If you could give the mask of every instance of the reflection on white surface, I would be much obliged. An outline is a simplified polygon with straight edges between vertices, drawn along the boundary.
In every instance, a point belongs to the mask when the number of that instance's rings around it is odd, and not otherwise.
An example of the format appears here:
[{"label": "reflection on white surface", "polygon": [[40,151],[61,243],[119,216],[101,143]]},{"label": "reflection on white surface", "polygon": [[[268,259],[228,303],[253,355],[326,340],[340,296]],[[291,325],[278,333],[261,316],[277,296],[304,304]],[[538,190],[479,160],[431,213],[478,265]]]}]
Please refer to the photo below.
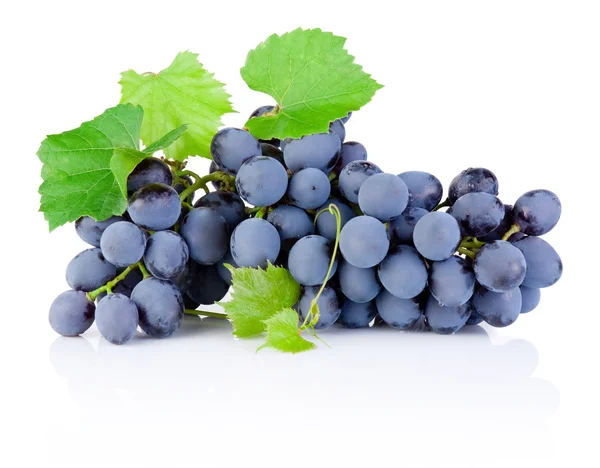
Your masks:
[{"label": "reflection on white surface", "polygon": [[[65,437],[77,439],[77,449],[93,450],[97,460],[110,462],[110,452],[121,454],[118,462],[131,463],[150,452],[138,448],[151,446],[152,459],[181,464],[203,461],[202,447],[223,448],[221,456],[212,460],[209,466],[229,466],[235,458],[262,457],[265,453],[325,450],[332,456],[339,450],[355,452],[354,460],[372,463],[379,457],[378,466],[398,466],[405,452],[423,451],[422,465],[439,460],[444,466],[478,464],[483,458],[495,461],[553,456],[547,421],[559,405],[559,391],[550,383],[532,376],[539,362],[536,347],[522,339],[494,345],[484,328],[472,326],[456,336],[440,336],[429,333],[404,333],[385,327],[362,330],[332,330],[321,335],[333,347],[293,356],[266,351],[256,354],[257,341],[234,341],[228,321],[187,317],[183,329],[169,340],[153,340],[139,335],[126,346],[116,347],[100,339],[96,350],[86,338],[58,338],[48,350],[54,370],[68,382],[69,392],[79,411],[79,427],[65,435],[63,423],[48,432],[57,452]],[[292,459],[279,466],[295,466]]]}]

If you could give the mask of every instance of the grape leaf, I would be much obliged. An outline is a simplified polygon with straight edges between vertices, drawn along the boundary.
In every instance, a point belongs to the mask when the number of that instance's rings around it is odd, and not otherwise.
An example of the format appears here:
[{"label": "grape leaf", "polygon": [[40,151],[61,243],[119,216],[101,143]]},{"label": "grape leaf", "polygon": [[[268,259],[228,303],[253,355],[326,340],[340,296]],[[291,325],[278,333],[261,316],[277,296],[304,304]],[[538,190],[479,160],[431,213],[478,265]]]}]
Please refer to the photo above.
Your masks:
[{"label": "grape leaf", "polygon": [[145,148],[142,152],[151,154],[159,150],[163,150],[172,144],[178,139],[185,133],[187,129],[187,125],[182,125],[169,132],[165,135],[156,141]]},{"label": "grape leaf", "polygon": [[311,350],[316,347],[314,343],[306,340],[302,337],[298,324],[299,319],[297,312],[290,308],[285,308],[268,319],[264,321],[266,328],[266,342],[258,348],[257,351],[267,347],[271,347],[280,351],[295,353]]},{"label": "grape leaf", "polygon": [[293,307],[297,302],[300,296],[300,286],[293,278],[287,269],[269,264],[267,269],[243,268],[236,268],[228,267],[232,273],[233,292],[231,301],[226,303],[220,303],[231,320],[234,327],[234,334],[239,337],[250,337],[263,333],[266,328],[265,321],[283,309]]},{"label": "grape leaf", "polygon": [[110,168],[123,196],[126,200],[128,195],[127,186],[127,180],[129,175],[138,164],[144,159],[153,155],[145,152],[127,148],[116,148],[110,161]]},{"label": "grape leaf", "polygon": [[182,125],[187,125],[187,132],[172,145],[165,149],[165,156],[181,161],[190,156],[198,155],[210,158],[209,146],[212,138],[222,124],[221,118],[225,113],[234,112],[229,100],[230,96],[224,89],[222,83],[214,79],[212,74],[205,70],[197,59],[197,54],[189,52],[180,52],[170,66],[157,74],[151,73],[140,74],[131,70],[122,73],[120,83],[122,87],[122,103],[127,102],[143,106],[146,115],[141,134],[142,140],[145,144],[156,140],[166,133]]},{"label": "grape leaf", "polygon": [[307,134],[327,132],[330,122],[360,108],[369,102],[381,85],[371,78],[344,48],[346,39],[318,29],[303,30],[299,28],[280,36],[274,34],[248,54],[245,65],[241,70],[241,75],[251,89],[268,94],[276,99],[277,105],[275,114],[250,119],[245,125],[254,136],[261,139],[280,138],[298,138]]}]

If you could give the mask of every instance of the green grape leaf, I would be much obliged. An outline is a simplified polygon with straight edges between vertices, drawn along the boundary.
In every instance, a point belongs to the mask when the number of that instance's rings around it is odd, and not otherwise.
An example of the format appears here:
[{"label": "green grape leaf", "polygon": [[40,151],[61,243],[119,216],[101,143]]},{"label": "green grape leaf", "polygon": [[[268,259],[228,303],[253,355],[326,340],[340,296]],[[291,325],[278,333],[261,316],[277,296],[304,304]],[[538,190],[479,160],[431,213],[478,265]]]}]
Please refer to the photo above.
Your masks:
[{"label": "green grape leaf", "polygon": [[153,143],[146,147],[143,151],[145,153],[151,154],[159,150],[163,150],[172,144],[182,136],[187,130],[187,125],[182,125],[169,132],[165,135]]},{"label": "green grape leaf", "polygon": [[226,303],[220,303],[231,320],[234,327],[234,334],[239,337],[249,337],[259,335],[266,330],[265,321],[283,309],[293,307],[300,298],[300,285],[296,282],[287,269],[280,267],[276,267],[269,263],[267,269],[243,268],[234,268],[229,265],[227,266],[232,273],[233,292],[231,301]]},{"label": "green grape leaf", "polygon": [[110,168],[124,198],[127,199],[128,192],[127,189],[127,180],[129,175],[138,164],[144,159],[153,156],[150,154],[145,152],[127,148],[116,148],[110,161]]},{"label": "green grape leaf", "polygon": [[142,141],[146,144],[155,141],[166,133],[182,125],[187,125],[187,131],[174,143],[164,150],[166,156],[183,162],[187,157],[197,155],[210,158],[210,143],[213,136],[222,124],[221,117],[225,114],[234,111],[229,100],[230,96],[224,89],[224,85],[213,78],[213,74],[206,71],[197,59],[197,54],[189,52],[180,52],[170,66],[157,74],[151,73],[140,74],[131,70],[122,73],[120,82],[122,89],[122,103],[127,102],[143,106],[146,116],[141,133]]},{"label": "green grape leaf", "polygon": [[264,348],[270,347],[280,351],[295,353],[311,350],[316,347],[314,343],[306,340],[301,336],[301,332],[298,326],[298,313],[290,308],[285,308],[274,315],[270,318],[264,321],[266,328],[266,342],[258,348],[258,351]]},{"label": "green grape leaf", "polygon": [[280,36],[275,33],[248,54],[245,65],[241,70],[241,75],[251,89],[268,94],[276,100],[277,105],[275,113],[248,120],[246,126],[254,136],[261,139],[280,138],[298,138],[307,134],[327,132],[329,123],[359,109],[370,101],[381,85],[371,78],[344,48],[346,39],[318,29],[304,30],[300,28]]}]

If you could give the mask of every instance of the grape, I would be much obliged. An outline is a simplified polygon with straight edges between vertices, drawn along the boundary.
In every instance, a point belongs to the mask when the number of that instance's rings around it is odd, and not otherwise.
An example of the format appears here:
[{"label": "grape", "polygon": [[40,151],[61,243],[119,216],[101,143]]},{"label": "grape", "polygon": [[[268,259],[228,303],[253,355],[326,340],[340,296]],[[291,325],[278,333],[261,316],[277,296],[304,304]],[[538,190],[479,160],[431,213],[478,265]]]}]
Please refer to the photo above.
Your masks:
[{"label": "grape", "polygon": [[[180,179],[184,180],[188,184],[186,185],[182,182],[180,182],[176,183],[173,187],[179,195],[184,192],[187,188],[187,187],[192,185],[193,183],[192,179],[190,177],[186,176],[181,176]],[[194,203],[193,202],[194,197],[194,193],[191,193],[186,199],[185,201],[190,204]],[[182,206],[182,210],[183,212],[183,208]]]},{"label": "grape", "polygon": [[426,172],[416,171],[408,171],[397,175],[406,183],[410,195],[408,203],[408,207],[415,207],[422,208],[428,211],[432,211],[440,202],[443,194],[443,188],[441,183],[438,178]]},{"label": "grape", "polygon": [[375,217],[381,221],[386,222],[400,215],[404,210],[408,203],[409,194],[406,185],[403,180],[396,176],[391,174],[380,173],[376,174],[369,178],[361,185],[358,198],[359,205],[364,214]]},{"label": "grape", "polygon": [[461,235],[459,226],[455,218],[446,213],[437,211],[429,213],[425,215],[419,220],[415,226],[413,234],[413,241],[416,248],[422,256],[430,260],[437,261],[441,261],[451,257],[455,252],[461,241]]},{"label": "grape", "polygon": [[403,211],[401,215],[390,220],[388,226],[390,238],[393,244],[413,244],[413,234],[416,223],[429,212],[424,209],[417,207],[411,207],[409,206]]},{"label": "grape", "polygon": [[236,175],[243,163],[247,160],[255,156],[259,156],[262,154],[259,142],[247,131],[241,129],[229,127],[219,130],[212,139],[210,147],[210,151],[213,159],[217,166],[222,170],[232,175]]},{"label": "grape", "polygon": [[340,155],[335,167],[334,172],[339,175],[342,169],[349,163],[353,161],[363,160],[367,160],[367,152],[365,147],[360,143],[353,141],[342,143]]},{"label": "grape", "polygon": [[[336,217],[327,210],[318,215],[316,222],[317,233],[331,241],[335,241],[337,230]],[[341,229],[350,219],[354,218],[354,214],[351,208],[344,203],[331,197],[327,202],[316,210],[318,213],[328,208],[331,203],[336,206],[340,212]]]},{"label": "grape", "polygon": [[326,278],[333,251],[332,243],[324,237],[316,235],[309,235],[299,240],[291,249],[288,259],[288,268],[291,274],[298,283],[307,286],[312,286],[319,285],[329,280],[335,273],[337,269],[337,260],[334,261],[330,276]]},{"label": "grape", "polygon": [[285,168],[276,160],[272,158],[264,156],[257,156],[245,162],[238,171],[236,178],[236,187],[239,194],[244,200],[253,205],[258,206],[269,206],[275,204],[285,195],[288,185],[288,177]]},{"label": "grape", "polygon": [[223,217],[232,231],[242,220],[246,219],[245,205],[241,198],[234,192],[217,191],[215,192],[210,192],[199,199],[194,206],[195,208],[202,207],[211,208]]},{"label": "grape", "polygon": [[385,226],[378,220],[369,216],[360,216],[352,219],[347,222],[341,231],[339,242],[340,249],[345,260],[356,267],[363,268],[373,267],[381,262],[385,257],[389,248],[389,240]]},{"label": "grape", "polygon": [[341,119],[342,123],[346,124],[351,117],[352,116],[352,112],[349,112],[346,116],[339,119],[340,121]]},{"label": "grape", "polygon": [[173,179],[172,173],[168,165],[159,159],[153,158],[146,158],[139,163],[131,173],[127,180],[127,191],[131,193],[135,192],[145,186],[151,184],[159,183],[167,185],[172,185]]},{"label": "grape", "polygon": [[472,310],[471,303],[467,302],[458,306],[448,307],[439,303],[435,297],[430,296],[425,306],[425,314],[428,324],[435,333],[447,335],[448,334],[454,334],[464,326],[470,317]]},{"label": "grape", "polygon": [[452,215],[458,222],[461,228],[463,235],[469,236],[480,237],[490,233],[497,229],[504,217],[505,211],[504,206],[500,200],[493,195],[482,192],[472,192],[464,195],[454,202],[452,209]]},{"label": "grape", "polygon": [[307,168],[301,170],[294,174],[290,180],[288,190],[288,195],[291,202],[298,207],[306,209],[314,209],[324,204],[328,199],[330,194],[331,188],[330,182],[328,176],[319,169],[311,168]]},{"label": "grape", "polygon": [[[272,105],[265,105],[258,108],[250,115],[249,119],[256,118],[254,117],[259,117],[268,112],[272,112],[276,107]],[[276,146],[280,146],[280,140],[275,138],[268,140],[257,140],[263,144],[268,144]]]},{"label": "grape", "polygon": [[100,301],[96,309],[96,324],[102,336],[111,343],[118,345],[122,344],[130,340],[137,329],[139,316],[138,310],[135,304],[130,298],[123,294],[115,293],[107,296]]},{"label": "grape", "polygon": [[527,237],[524,233],[520,232],[515,232],[508,238],[508,242],[513,243]]},{"label": "grape", "polygon": [[281,239],[281,248],[284,250],[290,250],[297,241],[302,238],[309,235],[314,234],[315,230],[313,223],[307,213],[303,210],[294,206],[288,205],[280,205],[268,214],[267,220],[275,227],[279,234]]},{"label": "grape", "polygon": [[350,300],[357,303],[365,303],[371,301],[379,294],[381,287],[377,280],[376,270],[373,268],[358,268],[346,262],[342,262],[338,270],[338,275],[341,292]]},{"label": "grape", "polygon": [[401,245],[397,247],[386,256],[379,266],[378,271],[378,276],[381,283],[386,290],[399,298],[406,299],[413,298],[423,291],[427,283],[428,272],[425,264],[417,252],[413,247]]},{"label": "grape", "polygon": [[120,221],[106,228],[101,238],[101,248],[103,256],[111,263],[118,267],[127,267],[139,261],[143,256],[146,246],[146,236],[142,230],[134,224],[126,221]]},{"label": "grape", "polygon": [[400,329],[406,330],[415,324],[422,315],[421,308],[415,299],[402,299],[395,296],[384,289],[380,293],[376,299],[376,304],[379,315],[389,326]]},{"label": "grape", "polygon": [[448,197],[451,203],[453,203],[459,198],[467,193],[478,192],[484,192],[493,195],[498,195],[498,181],[495,175],[487,169],[481,168],[469,168],[454,178],[450,184]]},{"label": "grape", "polygon": [[151,184],[143,187],[134,193],[130,199],[127,211],[133,222],[146,229],[154,231],[167,229],[174,225],[179,219],[181,211],[181,204],[179,196],[176,190],[172,187],[162,184]]},{"label": "grape", "polygon": [[[143,275],[138,268],[132,270],[127,274],[125,278],[120,281],[112,288],[112,292],[122,294],[128,297],[130,297],[132,291],[138,283],[142,281]],[[107,294],[106,292],[101,292],[96,298],[97,305]],[[117,275],[121,274],[125,270],[122,268],[117,270]]]},{"label": "grape", "polygon": [[[319,319],[315,325],[314,329],[323,329],[335,324],[341,313],[341,307],[339,295],[335,289],[329,285],[324,288],[322,293],[317,302],[319,309]],[[301,296],[298,305],[298,309],[304,320],[309,312],[312,301],[320,290],[320,286],[308,286],[303,288]]]},{"label": "grape", "polygon": [[281,240],[279,234],[273,225],[267,221],[259,218],[252,218],[244,221],[237,226],[233,232],[230,243],[231,253],[236,263],[241,267],[253,267],[266,268],[269,262],[275,262],[279,254],[281,246]]},{"label": "grape", "polygon": [[232,272],[224,265],[228,264],[235,268],[239,267],[238,266],[233,258],[230,251],[228,250],[224,257],[217,263],[216,267],[219,275],[226,284],[230,286],[232,285]]},{"label": "grape", "polygon": [[95,307],[93,303],[89,301],[85,292],[70,290],[61,294],[55,299],[51,305],[49,313],[49,322],[54,331],[63,336],[76,336],[81,334],[90,328],[94,321]]},{"label": "grape", "polygon": [[354,302],[350,300],[346,300],[341,309],[341,314],[339,318],[340,323],[347,328],[361,328],[368,327],[375,317],[377,313],[377,309],[374,301],[372,301],[361,303]]},{"label": "grape", "polygon": [[475,285],[475,277],[471,268],[464,258],[453,256],[441,262],[433,262],[431,269],[429,280],[429,289],[432,295],[441,304],[448,307],[454,307],[463,304],[469,300],[473,294]]},{"label": "grape", "polygon": [[561,215],[562,208],[560,200],[553,192],[546,190],[534,190],[526,193],[520,197],[516,202],[513,211],[513,217],[515,221],[521,228],[524,233],[530,235],[539,236],[548,233],[557,223]]},{"label": "grape", "polygon": [[188,296],[187,293],[182,294],[185,309],[197,310],[196,309],[200,306],[200,303],[195,301]]},{"label": "grape", "polygon": [[145,266],[152,275],[158,278],[166,280],[173,280],[183,273],[186,267],[189,257],[189,253],[188,246],[178,233],[171,231],[161,231],[153,233],[147,241],[147,245],[144,257]]},{"label": "grape", "polygon": [[562,274],[563,268],[562,262],[558,254],[551,245],[542,239],[534,236],[528,236],[512,244],[521,251],[527,264],[527,270],[522,285],[531,288],[543,288],[548,287],[556,283],[560,278]]},{"label": "grape", "polygon": [[[213,174],[215,172],[222,172],[223,170],[213,161],[211,161],[211,163],[209,167],[209,174]],[[212,181],[211,182],[212,186],[217,190],[221,190],[224,183],[220,180],[214,180]]]},{"label": "grape", "polygon": [[541,296],[541,292],[539,288],[531,288],[523,286],[520,286],[520,290],[522,298],[522,304],[521,308],[520,313],[527,313],[535,309],[539,303]]},{"label": "grape", "polygon": [[474,262],[474,268],[475,276],[478,282],[488,289],[495,292],[503,292],[511,290],[519,286],[523,281],[526,276],[526,271],[528,267],[525,256],[514,246],[510,243],[505,241],[499,240],[487,244],[480,248]]},{"label": "grape", "polygon": [[329,131],[336,134],[339,138],[341,143],[345,143],[344,142],[346,136],[346,132],[344,124],[342,120],[338,119],[330,123],[329,127]]},{"label": "grape", "polygon": [[293,173],[309,167],[319,169],[328,175],[337,162],[341,148],[341,141],[337,134],[333,133],[319,133],[305,136],[299,139],[294,139],[287,142],[283,148],[285,161],[286,165]]},{"label": "grape", "polygon": [[522,299],[520,290],[518,287],[508,291],[502,292],[494,292],[480,286],[476,291],[473,297],[472,303],[474,307],[483,319],[489,324],[495,327],[505,327],[515,322],[520,313],[522,305]]},{"label": "grape", "polygon": [[100,239],[105,229],[109,226],[117,222],[126,220],[121,216],[114,216],[102,221],[96,221],[92,218],[88,216],[83,216],[78,219],[75,224],[76,231],[80,238],[87,243],[95,247],[100,247]]},{"label": "grape", "polygon": [[482,322],[483,322],[483,319],[479,313],[473,308],[472,309],[471,314],[469,318],[466,323],[466,325],[473,326],[473,325],[477,325]]},{"label": "grape", "polygon": [[192,259],[201,264],[206,265],[211,265],[216,263],[227,253],[230,232],[226,220],[217,212],[209,208],[203,207],[193,209],[185,218],[180,229],[180,234],[186,242],[189,248],[189,254]]},{"label": "grape", "polygon": [[131,299],[137,307],[139,312],[139,324],[142,330],[149,335],[156,338],[163,338],[171,335],[178,330],[183,319],[184,308],[183,299],[179,290],[174,284],[168,281],[151,277],[143,280],[135,287],[131,295]]},{"label": "grape", "polygon": [[229,289],[229,285],[224,280],[219,273],[218,267],[212,265],[208,266],[198,264],[192,261],[188,266],[188,270],[183,287],[183,291],[191,299],[199,304],[210,305],[224,298]]},{"label": "grape", "polygon": [[70,287],[75,290],[80,290],[88,292],[92,291],[102,286],[116,276],[116,267],[107,261],[99,248],[91,248],[83,251],[74,257],[68,265],[66,271],[66,280]]},{"label": "grape", "polygon": [[341,171],[339,177],[339,189],[342,195],[349,201],[353,203],[358,203],[358,199],[359,191],[364,181],[373,175],[376,174],[382,173],[381,169],[371,162],[358,160],[348,163]]},{"label": "grape", "polygon": [[495,240],[501,240],[504,235],[511,227],[513,223],[512,212],[514,206],[505,204],[504,207],[504,215],[498,227],[494,230],[486,235],[479,238],[479,240],[486,242],[491,242]]},{"label": "grape", "polygon": [[283,154],[282,150],[276,146],[266,143],[260,143],[261,151],[262,155],[265,156],[271,157],[279,162],[283,165],[285,165]]}]

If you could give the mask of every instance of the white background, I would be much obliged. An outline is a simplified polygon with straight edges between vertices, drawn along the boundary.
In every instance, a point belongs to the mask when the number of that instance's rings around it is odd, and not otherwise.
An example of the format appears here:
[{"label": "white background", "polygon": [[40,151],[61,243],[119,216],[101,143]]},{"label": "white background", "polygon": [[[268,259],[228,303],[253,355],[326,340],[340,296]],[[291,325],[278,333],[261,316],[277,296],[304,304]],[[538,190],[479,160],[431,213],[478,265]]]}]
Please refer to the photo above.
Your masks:
[{"label": "white background", "polygon": [[[475,466],[598,466],[599,330],[597,210],[600,112],[600,17],[596,1],[313,1],[171,2],[10,2],[2,7],[0,113],[3,150],[1,209],[1,310],[0,459],[2,466],[260,466],[267,467],[310,466]],[[297,356],[255,351],[259,341],[234,341],[225,322],[188,320],[177,337],[159,342],[139,336],[126,346],[116,348],[101,340],[95,327],[78,339],[58,339],[46,322],[50,302],[67,287],[63,272],[70,258],[86,247],[68,225],[50,234],[37,206],[40,164],[34,154],[45,135],[76,127],[119,102],[119,73],[127,69],[160,71],[182,50],[197,51],[203,64],[225,83],[240,114],[227,115],[225,124],[241,126],[252,109],[271,100],[248,89],[238,73],[248,51],[273,32],[282,33],[298,27],[320,27],[348,38],[347,48],[385,88],[347,124],[348,139],[364,142],[370,158],[387,171],[423,170],[432,172],[445,183],[468,166],[486,166],[498,174],[501,200],[511,203],[524,191],[543,187],[555,191],[564,203],[561,223],[546,237],[562,255],[565,271],[559,284],[543,292],[540,307],[504,330],[480,326],[454,336],[403,333],[388,329],[324,332],[323,336],[332,347]],[[208,163],[198,160],[190,166],[202,171]]]}]

